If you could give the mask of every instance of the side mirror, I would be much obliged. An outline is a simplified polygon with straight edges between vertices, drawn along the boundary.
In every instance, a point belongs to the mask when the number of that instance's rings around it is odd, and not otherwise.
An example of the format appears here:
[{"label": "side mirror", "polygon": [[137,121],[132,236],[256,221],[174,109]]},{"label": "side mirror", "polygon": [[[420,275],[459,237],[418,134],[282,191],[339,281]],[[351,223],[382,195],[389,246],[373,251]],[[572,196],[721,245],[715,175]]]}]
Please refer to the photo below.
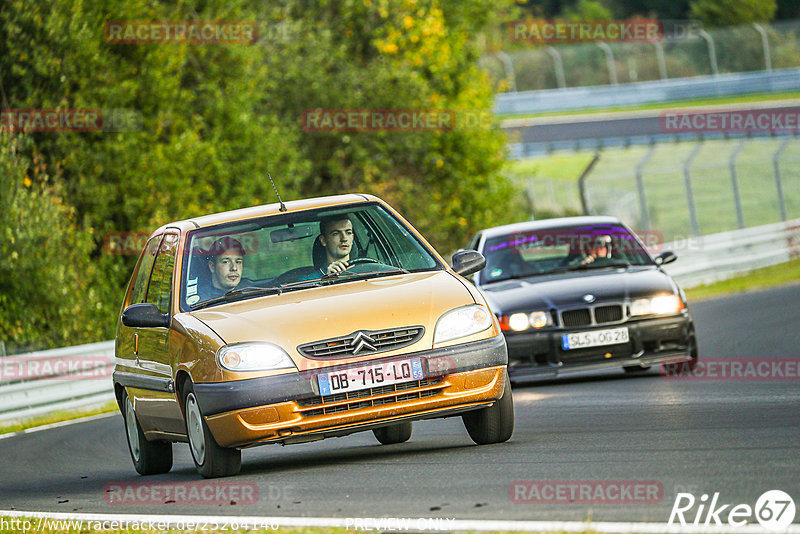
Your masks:
[{"label": "side mirror", "polygon": [[674,252],[670,251],[665,251],[655,258],[655,263],[660,266],[668,264],[674,262],[678,257]]},{"label": "side mirror", "polygon": [[168,327],[170,323],[170,319],[168,314],[161,314],[155,305],[151,303],[132,304],[124,310],[121,318],[123,325],[130,327]]},{"label": "side mirror", "polygon": [[486,259],[482,254],[474,250],[458,250],[452,257],[452,267],[455,272],[463,276],[466,276],[474,273],[482,269],[486,266]]}]

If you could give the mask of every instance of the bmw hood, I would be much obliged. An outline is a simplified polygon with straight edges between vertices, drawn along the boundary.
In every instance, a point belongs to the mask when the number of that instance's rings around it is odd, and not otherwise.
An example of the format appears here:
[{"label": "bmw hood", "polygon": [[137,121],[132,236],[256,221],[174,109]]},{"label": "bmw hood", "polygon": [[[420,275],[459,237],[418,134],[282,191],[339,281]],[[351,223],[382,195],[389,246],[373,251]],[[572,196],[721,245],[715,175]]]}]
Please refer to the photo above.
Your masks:
[{"label": "bmw hood", "polygon": [[594,303],[607,302],[619,302],[649,296],[658,293],[675,293],[679,290],[670,277],[658,269],[649,267],[603,269],[564,273],[548,276],[540,276],[504,281],[486,285],[481,288],[494,312],[498,314],[506,314],[518,311],[572,307],[588,302],[583,298],[589,294],[594,298],[589,300]]}]

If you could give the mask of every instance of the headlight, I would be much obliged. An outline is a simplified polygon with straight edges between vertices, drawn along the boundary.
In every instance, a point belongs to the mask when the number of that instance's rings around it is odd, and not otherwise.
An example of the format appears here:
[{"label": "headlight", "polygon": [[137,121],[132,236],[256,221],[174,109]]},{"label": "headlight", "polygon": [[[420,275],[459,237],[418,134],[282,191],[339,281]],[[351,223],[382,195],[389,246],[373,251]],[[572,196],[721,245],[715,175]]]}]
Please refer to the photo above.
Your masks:
[{"label": "headlight", "polygon": [[296,368],[295,364],[284,350],[274,344],[262,342],[251,342],[227,345],[219,349],[217,353],[217,364],[224,369],[235,372],[272,370],[288,368]]},{"label": "headlight", "polygon": [[482,306],[476,305],[469,305],[449,311],[442,315],[439,319],[436,325],[434,335],[434,344],[443,342],[477,333],[487,329],[492,325],[491,315],[488,309]]},{"label": "headlight", "polygon": [[552,325],[552,319],[550,314],[544,311],[535,311],[530,313],[515,313],[508,317],[508,328],[514,331],[523,331],[529,328],[533,328],[537,329]]},{"label": "headlight", "polygon": [[683,304],[680,298],[676,295],[664,295],[651,298],[637,299],[631,303],[631,316],[637,316],[659,314],[673,314],[678,312],[683,309]]}]

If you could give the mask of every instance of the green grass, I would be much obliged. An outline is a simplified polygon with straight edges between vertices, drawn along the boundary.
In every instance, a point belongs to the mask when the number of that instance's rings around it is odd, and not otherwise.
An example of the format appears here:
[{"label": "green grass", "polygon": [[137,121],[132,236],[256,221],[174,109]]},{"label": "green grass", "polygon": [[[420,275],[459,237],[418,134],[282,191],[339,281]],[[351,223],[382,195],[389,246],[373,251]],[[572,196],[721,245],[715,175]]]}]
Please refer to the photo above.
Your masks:
[{"label": "green grass", "polygon": [[18,432],[27,429],[65,421],[87,417],[116,411],[118,408],[115,402],[111,401],[98,408],[85,410],[67,410],[57,411],[44,416],[27,419],[22,421],[4,424],[0,424],[0,434],[4,434]]},{"label": "green grass", "polygon": [[667,102],[657,102],[633,106],[627,106],[612,108],[575,110],[524,114],[511,114],[497,115],[498,120],[530,118],[539,118],[565,116],[583,114],[591,114],[615,112],[650,110],[671,109],[679,107],[690,107],[762,102],[776,101],[800,98],[800,91],[796,92],[774,93],[761,93],[713,98],[679,100]]},{"label": "green grass", "polygon": [[[658,144],[642,173],[651,229],[661,232],[667,242],[691,236],[683,163],[698,143],[692,142]],[[740,140],[711,140],[703,143],[690,168],[692,187],[700,234],[705,235],[738,228],[728,157],[739,147]],[[581,209],[577,178],[593,156],[590,152],[553,154],[509,163],[507,173],[520,190],[527,193],[536,207],[555,212]],[[606,149],[586,181],[591,212],[613,214],[621,218],[636,230],[644,229],[644,222],[641,216],[635,169],[651,148],[646,146]],[[750,227],[780,221],[780,214],[772,160],[773,155],[782,142],[782,138],[760,138],[748,140],[737,158],[735,167],[740,191],[745,226]],[[800,217],[800,143],[796,139],[791,141],[782,154],[780,168],[788,219]]]},{"label": "green grass", "polygon": [[789,262],[756,270],[744,275],[707,285],[700,286],[686,290],[686,295],[690,302],[728,294],[732,294],[792,283],[800,282],[800,257]]}]

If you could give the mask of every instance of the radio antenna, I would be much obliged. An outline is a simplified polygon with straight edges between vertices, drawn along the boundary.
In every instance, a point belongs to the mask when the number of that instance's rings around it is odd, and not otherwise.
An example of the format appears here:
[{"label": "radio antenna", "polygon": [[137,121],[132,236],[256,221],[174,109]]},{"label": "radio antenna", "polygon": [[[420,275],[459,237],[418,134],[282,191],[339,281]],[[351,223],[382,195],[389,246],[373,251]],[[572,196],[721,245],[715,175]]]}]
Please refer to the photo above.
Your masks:
[{"label": "radio antenna", "polygon": [[268,176],[274,190],[279,201],[280,205],[279,211],[283,212],[287,211],[287,209],[281,198],[268,170]]}]

